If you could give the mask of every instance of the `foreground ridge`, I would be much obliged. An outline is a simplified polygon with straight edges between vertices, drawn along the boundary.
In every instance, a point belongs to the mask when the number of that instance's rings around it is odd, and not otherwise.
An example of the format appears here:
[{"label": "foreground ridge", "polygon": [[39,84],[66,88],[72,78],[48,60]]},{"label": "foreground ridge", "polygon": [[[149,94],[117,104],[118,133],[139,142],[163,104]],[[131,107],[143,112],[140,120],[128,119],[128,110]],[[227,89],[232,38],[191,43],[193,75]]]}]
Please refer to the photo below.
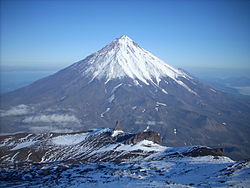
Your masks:
[{"label": "foreground ridge", "polygon": [[0,136],[1,156],[0,185],[10,187],[18,185],[20,187],[77,187],[81,186],[88,187],[98,186],[105,187],[115,186],[116,187],[133,186],[140,187],[191,186],[197,187],[210,186],[215,187],[226,186],[247,186],[249,179],[250,165],[249,161],[243,161],[235,162],[224,156],[222,149],[214,149],[203,146],[192,146],[176,148],[161,146],[161,136],[156,132],[150,131],[146,131],[136,134],[127,133],[119,129],[111,129],[105,128],[73,133],[62,133],[32,134],[21,133],[12,135]]},{"label": "foreground ridge", "polygon": [[21,133],[13,135],[0,136],[1,149],[2,155],[0,159],[0,162],[5,163],[28,162],[46,162],[59,161],[72,160],[84,162],[98,162],[102,161],[113,162],[124,162],[131,159],[136,158],[144,157],[156,152],[163,151],[166,147],[160,145],[161,143],[161,138],[158,133],[151,131],[139,133],[138,134],[126,133],[118,126],[114,129],[107,128],[101,129],[97,129],[73,133],[55,133],[35,134]]},{"label": "foreground ridge", "polygon": [[[115,128],[116,129],[105,128],[73,133],[55,133],[35,134],[21,133],[12,135],[0,136],[1,155],[0,162],[10,164],[8,163],[27,162],[41,162],[64,161],[81,161],[81,163],[90,162],[128,162],[142,159],[156,153],[164,152],[167,157],[170,151],[170,156],[173,155],[174,148],[163,146],[161,144],[162,139],[159,133],[152,131],[146,131],[135,134],[124,132],[121,128],[118,121]],[[174,155],[179,157],[186,156],[191,156],[193,157],[210,155],[215,156],[224,156],[224,152],[222,148],[214,149],[203,146],[190,146],[177,149]]]}]

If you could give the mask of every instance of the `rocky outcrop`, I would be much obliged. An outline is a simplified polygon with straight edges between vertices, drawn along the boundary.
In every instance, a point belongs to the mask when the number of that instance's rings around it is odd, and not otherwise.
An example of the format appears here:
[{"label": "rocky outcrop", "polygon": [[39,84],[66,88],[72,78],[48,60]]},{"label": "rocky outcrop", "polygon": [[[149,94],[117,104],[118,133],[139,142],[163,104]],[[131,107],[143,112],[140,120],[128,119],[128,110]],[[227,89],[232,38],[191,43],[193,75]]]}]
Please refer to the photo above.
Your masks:
[{"label": "rocky outcrop", "polygon": [[114,135],[114,132],[120,132],[120,134],[116,134],[118,135],[113,139],[117,142],[121,142],[121,143],[129,145],[130,144],[135,144],[140,142],[144,140],[146,140],[151,141],[155,143],[160,144],[162,143],[162,139],[159,133],[158,133],[154,131],[149,131],[149,127],[148,127],[142,132],[135,134],[127,133],[122,130],[120,122],[117,120],[115,124],[115,127],[113,131],[112,130],[112,135]]},{"label": "rocky outcrop", "polygon": [[161,144],[162,140],[159,133],[152,131],[146,131],[148,132],[144,132],[136,134],[132,136],[123,143],[128,144],[135,144],[143,140],[148,140],[158,144]]},{"label": "rocky outcrop", "polygon": [[117,120],[116,122],[114,131],[121,131],[122,130],[120,122]]},{"label": "rocky outcrop", "polygon": [[215,156],[223,156],[224,154],[224,149],[222,148],[216,148],[200,147],[196,147],[198,148],[194,148],[190,151],[182,154],[185,156],[197,157],[200,156],[206,156],[210,155]]}]

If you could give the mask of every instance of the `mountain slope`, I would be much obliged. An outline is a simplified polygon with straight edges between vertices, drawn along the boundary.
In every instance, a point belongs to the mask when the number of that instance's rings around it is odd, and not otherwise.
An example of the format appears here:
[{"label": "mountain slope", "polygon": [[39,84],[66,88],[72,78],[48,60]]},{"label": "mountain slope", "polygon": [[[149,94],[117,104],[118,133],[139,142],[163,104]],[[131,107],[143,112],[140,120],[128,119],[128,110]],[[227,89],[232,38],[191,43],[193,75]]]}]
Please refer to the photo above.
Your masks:
[{"label": "mountain slope", "polygon": [[250,141],[249,137],[250,127],[250,103],[248,99],[231,96],[207,86],[195,78],[181,70],[173,68],[162,61],[149,52],[143,49],[126,36],[121,36],[99,51],[49,77],[39,80],[28,86],[1,96],[1,132],[13,132],[17,131],[38,132],[58,131],[60,132],[79,131],[91,128],[109,127],[116,120],[120,120],[127,131],[136,132],[144,130],[148,125],[151,129],[162,133],[163,143],[169,146],[178,146],[199,144],[203,145],[224,147],[231,157],[238,159],[250,157]]}]

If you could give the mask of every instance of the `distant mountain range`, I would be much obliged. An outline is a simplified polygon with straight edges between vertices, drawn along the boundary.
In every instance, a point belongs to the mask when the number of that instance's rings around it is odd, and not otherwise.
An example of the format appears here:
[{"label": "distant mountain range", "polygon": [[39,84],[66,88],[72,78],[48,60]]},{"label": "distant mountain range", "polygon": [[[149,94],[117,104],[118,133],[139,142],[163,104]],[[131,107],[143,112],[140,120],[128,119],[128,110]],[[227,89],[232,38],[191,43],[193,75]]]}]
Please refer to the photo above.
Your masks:
[{"label": "distant mountain range", "polygon": [[95,53],[52,75],[39,80],[30,85],[1,96],[1,133],[21,131],[38,133],[55,131],[62,132],[79,131],[91,128],[109,127],[117,120],[121,121],[123,128],[127,131],[135,133],[144,130],[148,125],[150,130],[160,132],[163,137],[163,143],[168,146],[203,145],[223,147],[228,155],[235,159],[250,158],[250,99],[237,96],[232,96],[211,87],[203,83],[182,70],[172,67],[142,48],[127,36],[122,36]]}]

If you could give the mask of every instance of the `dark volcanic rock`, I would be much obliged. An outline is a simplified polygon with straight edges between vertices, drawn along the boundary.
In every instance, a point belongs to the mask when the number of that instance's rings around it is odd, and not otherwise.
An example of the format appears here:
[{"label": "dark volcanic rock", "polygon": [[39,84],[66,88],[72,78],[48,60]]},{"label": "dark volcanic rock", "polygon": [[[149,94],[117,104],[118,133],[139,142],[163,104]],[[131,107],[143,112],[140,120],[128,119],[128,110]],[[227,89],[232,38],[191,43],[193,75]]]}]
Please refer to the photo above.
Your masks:
[{"label": "dark volcanic rock", "polygon": [[162,143],[162,140],[159,133],[152,131],[146,131],[148,132],[144,132],[136,134],[132,136],[123,143],[128,144],[135,144],[143,140],[147,140],[152,141],[155,143],[160,144]]},{"label": "dark volcanic rock", "polygon": [[200,147],[198,148],[193,148],[192,151],[184,153],[182,154],[185,156],[197,157],[200,156],[206,156],[210,155],[215,156],[223,156],[224,154],[224,149],[222,148],[212,148],[204,147]]},{"label": "dark volcanic rock", "polygon": [[122,130],[120,122],[117,120],[115,126],[115,130],[114,128],[115,131]]}]

